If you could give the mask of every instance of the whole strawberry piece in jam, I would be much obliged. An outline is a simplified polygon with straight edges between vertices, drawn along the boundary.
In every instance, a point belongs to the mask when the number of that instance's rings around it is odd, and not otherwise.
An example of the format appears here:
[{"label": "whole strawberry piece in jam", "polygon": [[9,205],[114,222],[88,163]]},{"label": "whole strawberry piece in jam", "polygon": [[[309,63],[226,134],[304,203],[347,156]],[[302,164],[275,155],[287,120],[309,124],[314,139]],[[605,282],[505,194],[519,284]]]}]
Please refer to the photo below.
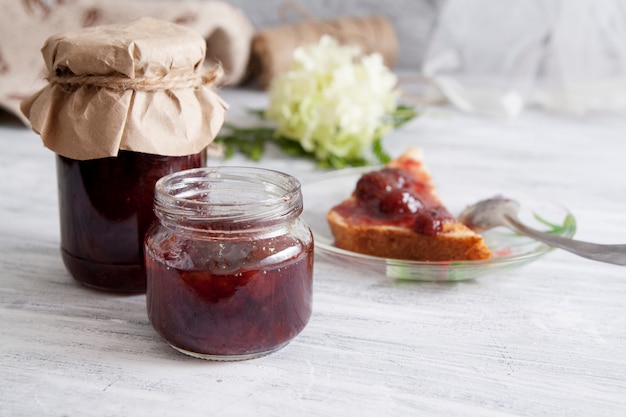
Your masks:
[{"label": "whole strawberry piece in jam", "polygon": [[355,196],[359,201],[367,203],[373,200],[383,201],[388,193],[394,190],[409,188],[412,182],[410,176],[403,170],[395,168],[386,168],[381,170],[365,174],[361,177],[357,183],[355,191]]},{"label": "whole strawberry piece in jam", "polygon": [[444,207],[438,206],[436,207],[425,207],[417,211],[413,227],[414,231],[420,234],[433,236],[443,231],[443,227],[446,222],[454,222],[454,218]]},{"label": "whole strawberry piece in jam", "polygon": [[380,201],[379,209],[383,213],[389,215],[406,215],[415,213],[424,206],[420,199],[413,191],[405,189],[395,189],[386,194],[385,198]]}]

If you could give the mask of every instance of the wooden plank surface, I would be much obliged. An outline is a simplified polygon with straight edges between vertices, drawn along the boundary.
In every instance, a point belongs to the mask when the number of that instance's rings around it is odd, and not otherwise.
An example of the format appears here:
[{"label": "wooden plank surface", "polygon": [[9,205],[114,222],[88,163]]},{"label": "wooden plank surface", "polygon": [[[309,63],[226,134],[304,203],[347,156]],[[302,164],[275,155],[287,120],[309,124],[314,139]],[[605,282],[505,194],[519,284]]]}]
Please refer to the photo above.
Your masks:
[{"label": "wooden plank surface", "polygon": [[[626,416],[626,268],[588,261],[557,250],[534,263],[490,277],[452,284],[396,281],[318,256],[315,267],[313,318],[300,336],[281,351],[261,359],[230,363],[209,362],[187,357],[171,349],[152,329],[147,319],[144,296],[115,296],[85,289],[71,280],[60,259],[54,157],[27,128],[4,123],[0,129],[0,416],[157,416],[186,415],[327,416],[331,415],[388,416],[426,415],[441,416]],[[607,243],[626,243],[626,121],[619,116],[595,115],[575,118],[528,110],[517,120],[507,123],[469,117],[444,108],[428,110],[424,116],[388,136],[386,145],[394,156],[412,144],[422,146],[434,176],[445,197],[446,185],[460,180],[478,191],[515,189],[547,195],[569,207],[578,220],[578,238]],[[258,165],[291,173],[306,183],[320,173],[308,161],[292,160],[271,149]],[[259,92],[227,90],[221,92],[231,106],[230,121],[243,121],[246,107],[262,107],[266,96]],[[225,164],[253,164],[239,156]]]}]

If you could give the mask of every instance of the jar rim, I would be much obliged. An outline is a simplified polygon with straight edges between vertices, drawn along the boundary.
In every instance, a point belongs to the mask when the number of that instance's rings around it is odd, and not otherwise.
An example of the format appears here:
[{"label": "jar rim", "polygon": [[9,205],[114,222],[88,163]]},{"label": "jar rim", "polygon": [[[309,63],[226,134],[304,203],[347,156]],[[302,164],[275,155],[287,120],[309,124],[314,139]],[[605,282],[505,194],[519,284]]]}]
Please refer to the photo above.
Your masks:
[{"label": "jar rim", "polygon": [[162,220],[177,222],[177,219],[183,219],[187,222],[204,222],[203,226],[220,224],[217,228],[226,228],[224,222],[228,222],[230,229],[236,224],[245,224],[247,228],[259,227],[261,223],[283,221],[299,216],[302,210],[301,184],[295,177],[282,172],[263,168],[239,166],[217,166],[190,169],[169,174],[159,179],[155,186],[155,210],[158,217]]}]

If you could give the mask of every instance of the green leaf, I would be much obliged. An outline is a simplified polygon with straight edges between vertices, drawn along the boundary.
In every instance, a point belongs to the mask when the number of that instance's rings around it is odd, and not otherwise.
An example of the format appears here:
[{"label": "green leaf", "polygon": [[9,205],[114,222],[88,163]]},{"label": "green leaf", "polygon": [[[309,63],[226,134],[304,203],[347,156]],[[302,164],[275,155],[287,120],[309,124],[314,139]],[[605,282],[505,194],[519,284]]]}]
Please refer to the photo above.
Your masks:
[{"label": "green leaf", "polygon": [[[254,161],[259,161],[265,152],[267,143],[274,143],[285,153],[290,156],[308,158],[316,160],[318,168],[328,168],[339,169],[351,166],[355,167],[368,165],[372,162],[364,158],[346,158],[330,155],[324,160],[317,159],[314,152],[310,152],[304,149],[298,141],[277,135],[273,127],[259,127],[245,128],[237,127],[231,124],[225,124],[222,132],[214,141],[224,147],[224,158],[229,159],[236,153],[240,153]],[[392,126],[396,129],[418,115],[414,108],[399,104],[393,113],[389,115]],[[372,144],[372,153],[378,163],[385,164],[391,160],[390,155],[384,150],[382,138],[377,138]],[[261,120],[265,120],[265,110],[249,109],[250,113],[255,115]]]},{"label": "green leaf", "polygon": [[216,143],[221,144],[225,149],[225,158],[227,159],[233,156],[235,152],[240,152],[249,158],[255,161],[260,160],[265,151],[265,146],[267,142],[273,140],[274,130],[266,127],[254,128],[239,128],[229,125],[224,125],[228,133],[219,135],[216,139]]},{"label": "green leaf", "polygon": [[394,128],[398,128],[411,120],[417,116],[417,111],[413,107],[401,104],[397,106],[393,113],[390,114],[392,124]]},{"label": "green leaf", "polygon": [[533,213],[534,218],[541,223],[551,228],[545,232],[558,235],[570,236],[570,237],[574,235],[576,227],[576,222],[574,217],[570,213],[566,216],[562,224],[558,224],[552,223],[543,218],[537,214]]},{"label": "green leaf", "polygon": [[372,151],[374,155],[378,160],[381,164],[386,164],[391,161],[391,157],[384,149],[382,143],[382,138],[378,138],[373,142],[372,147]]},{"label": "green leaf", "polygon": [[296,141],[282,136],[274,137],[275,142],[282,151],[291,156],[311,158],[315,159],[314,155],[303,148],[300,143]]}]

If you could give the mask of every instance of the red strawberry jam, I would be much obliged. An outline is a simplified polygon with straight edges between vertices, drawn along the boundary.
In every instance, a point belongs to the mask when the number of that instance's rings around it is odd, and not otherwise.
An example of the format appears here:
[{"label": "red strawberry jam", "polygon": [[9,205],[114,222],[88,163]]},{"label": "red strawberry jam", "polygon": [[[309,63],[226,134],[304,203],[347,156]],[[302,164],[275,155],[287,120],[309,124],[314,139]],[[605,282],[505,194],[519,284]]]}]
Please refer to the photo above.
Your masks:
[{"label": "red strawberry jam", "polygon": [[228,273],[213,272],[206,270],[189,270],[173,268],[148,256],[147,265],[150,282],[148,289],[148,315],[156,331],[174,347],[187,353],[208,354],[214,358],[249,357],[268,353],[281,348],[302,331],[311,316],[312,284],[312,247],[299,249],[294,257],[274,265],[254,269],[240,268]]},{"label": "red strawberry jam", "polygon": [[367,223],[392,224],[410,228],[416,232],[425,235],[435,235],[442,232],[444,223],[454,221],[453,216],[431,195],[426,192],[426,186],[420,182],[415,180],[405,171],[399,168],[385,168],[362,175],[357,184],[355,190],[356,207],[350,207],[351,213],[346,212],[344,216],[357,216]]},{"label": "red strawberry jam", "polygon": [[156,218],[153,211],[154,186],[158,179],[173,172],[204,166],[206,161],[205,152],[187,156],[173,157],[126,151],[120,151],[117,157],[80,161],[57,155],[57,170],[61,235],[61,251],[65,266],[75,279],[86,286],[114,292],[144,292],[147,284],[143,258],[143,242],[146,231]]},{"label": "red strawberry jam", "polygon": [[184,171],[164,177],[156,184],[155,211],[159,221],[150,229],[145,240],[145,257],[148,279],[146,296],[149,319],[155,329],[170,345],[186,354],[208,359],[223,360],[249,359],[270,353],[284,346],[304,329],[311,315],[313,268],[313,238],[310,230],[299,217],[303,209],[299,182],[286,174],[254,168],[218,167]]}]

